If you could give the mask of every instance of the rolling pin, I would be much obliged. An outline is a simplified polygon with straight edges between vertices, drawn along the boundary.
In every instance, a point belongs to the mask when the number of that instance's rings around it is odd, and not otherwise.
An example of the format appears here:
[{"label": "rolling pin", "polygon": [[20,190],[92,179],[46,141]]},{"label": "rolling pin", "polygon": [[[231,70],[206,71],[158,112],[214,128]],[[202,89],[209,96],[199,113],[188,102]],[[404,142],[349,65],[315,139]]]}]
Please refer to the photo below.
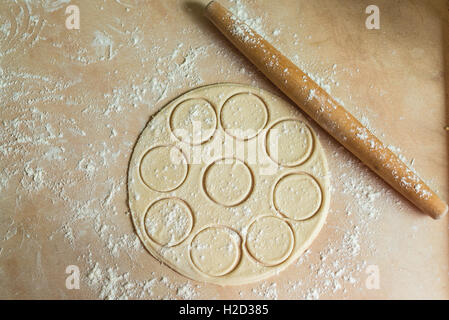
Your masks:
[{"label": "rolling pin", "polygon": [[448,207],[418,176],[372,133],[338,103],[306,74],[262,37],[217,2],[212,1],[205,7],[205,14],[209,19],[253,64],[301,109],[313,119],[325,130],[385,181],[421,210],[435,219],[439,219],[447,213]]}]

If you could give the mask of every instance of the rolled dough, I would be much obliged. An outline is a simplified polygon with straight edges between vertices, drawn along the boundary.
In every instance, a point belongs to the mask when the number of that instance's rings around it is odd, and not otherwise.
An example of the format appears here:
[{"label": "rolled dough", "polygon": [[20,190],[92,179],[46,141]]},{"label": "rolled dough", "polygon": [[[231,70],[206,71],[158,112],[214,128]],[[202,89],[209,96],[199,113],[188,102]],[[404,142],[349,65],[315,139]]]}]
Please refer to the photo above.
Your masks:
[{"label": "rolled dough", "polygon": [[297,109],[282,99],[264,90],[238,84],[216,84],[195,89],[172,101],[151,119],[137,142],[130,162],[128,182],[129,204],[136,231],[147,250],[156,258],[181,274],[192,279],[223,285],[239,285],[264,279],[280,272],[301,255],[317,235],[326,218],[330,197],[328,170],[324,152],[315,134]]}]

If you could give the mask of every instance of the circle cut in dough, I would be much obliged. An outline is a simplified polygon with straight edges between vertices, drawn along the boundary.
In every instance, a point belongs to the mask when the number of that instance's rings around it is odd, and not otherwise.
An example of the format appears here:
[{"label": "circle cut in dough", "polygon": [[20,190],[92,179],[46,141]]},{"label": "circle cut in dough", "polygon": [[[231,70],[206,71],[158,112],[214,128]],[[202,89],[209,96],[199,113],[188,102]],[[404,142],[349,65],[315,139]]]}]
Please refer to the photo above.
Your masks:
[{"label": "circle cut in dough", "polygon": [[246,246],[251,256],[262,264],[273,266],[281,263],[288,258],[294,247],[294,235],[292,230],[288,223],[274,216],[264,216],[254,221],[248,229],[246,241]]},{"label": "circle cut in dough", "polygon": [[229,98],[224,104],[221,110],[220,117],[221,125],[226,132],[237,139],[246,140],[255,137],[266,125],[268,118],[268,113],[264,101],[259,97],[250,93],[239,93]]},{"label": "circle cut in dough", "polygon": [[322,201],[322,193],[320,187],[314,178],[307,174],[298,174],[294,173],[285,176],[280,179],[274,188],[273,201],[277,210],[283,215],[294,220],[304,220],[309,218],[315,214],[320,208]]},{"label": "circle cut in dough", "polygon": [[169,122],[171,131],[179,140],[193,145],[197,145],[203,143],[212,137],[216,128],[217,122],[215,110],[209,102],[204,99],[199,98],[195,99],[188,99],[176,105],[171,114]]},{"label": "circle cut in dough", "polygon": [[274,124],[268,131],[266,144],[267,152],[271,159],[282,166],[291,167],[299,165],[308,159],[313,149],[313,137],[311,131],[305,123],[296,119],[285,119]]},{"label": "circle cut in dough", "polygon": [[236,159],[228,159],[224,158],[216,161],[209,165],[204,173],[203,184],[206,193],[210,199],[218,204],[225,206],[234,206],[240,203],[246,199],[250,193],[252,188],[253,180],[251,171],[245,163]]},{"label": "circle cut in dough", "polygon": [[[131,158],[128,176],[128,196],[131,215],[136,231],[145,247],[154,257],[179,273],[194,280],[224,285],[239,285],[262,280],[277,275],[302,254],[317,235],[325,222],[329,205],[330,187],[326,157],[319,141],[303,116],[288,102],[264,90],[236,84],[218,84],[195,89],[176,98],[151,118],[136,144]],[[230,128],[242,129],[241,133],[253,130],[251,134],[234,134]],[[200,123],[203,130],[200,135],[195,134],[193,128]],[[281,131],[277,139],[274,131]]]},{"label": "circle cut in dough", "polygon": [[155,191],[166,192],[174,190],[182,184],[187,175],[188,168],[187,161],[181,150],[173,146],[156,146],[145,153],[141,161],[139,169],[140,169],[140,177],[147,186]]},{"label": "circle cut in dough", "polygon": [[225,275],[234,269],[240,257],[240,240],[233,230],[220,226],[218,227],[210,227],[202,230],[194,237],[190,247],[190,255],[194,265],[202,272],[210,276],[216,277]]},{"label": "circle cut in dough", "polygon": [[144,223],[147,234],[152,240],[162,246],[175,246],[184,240],[189,234],[193,225],[193,217],[189,206],[182,200],[174,198],[163,198],[153,203],[149,208],[146,214]]}]

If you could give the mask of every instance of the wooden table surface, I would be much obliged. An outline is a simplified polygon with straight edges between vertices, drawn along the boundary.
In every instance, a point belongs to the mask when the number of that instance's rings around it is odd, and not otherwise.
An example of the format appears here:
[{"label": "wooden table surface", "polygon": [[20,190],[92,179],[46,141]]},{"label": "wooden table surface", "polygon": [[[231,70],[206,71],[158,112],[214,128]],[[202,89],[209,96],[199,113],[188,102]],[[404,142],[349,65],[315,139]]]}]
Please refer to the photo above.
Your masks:
[{"label": "wooden table surface", "polygon": [[[194,87],[221,82],[233,82],[254,85],[282,95],[219,34],[202,15],[201,9],[206,1],[58,0],[28,2],[18,1],[0,1],[0,298],[16,299],[20,298],[181,299],[262,299],[449,298],[449,243],[448,217],[436,222],[420,212],[390,188],[313,123],[326,152],[331,172],[332,196],[330,213],[326,224],[309,250],[283,273],[262,282],[236,287],[220,287],[188,280],[155,260],[141,245],[134,232],[127,204],[127,169],[133,146],[150,117],[172,99]],[[380,8],[380,30],[367,30],[365,9],[372,1],[337,0],[219,1],[246,21],[307,72],[396,152],[400,154],[443,199],[448,200],[447,142],[448,108],[449,33],[447,1],[379,0],[374,3]],[[80,30],[67,30],[65,8],[72,3],[80,9]],[[80,272],[80,289],[68,289],[66,268],[74,264]],[[379,288],[373,288],[373,277],[377,277]]]}]

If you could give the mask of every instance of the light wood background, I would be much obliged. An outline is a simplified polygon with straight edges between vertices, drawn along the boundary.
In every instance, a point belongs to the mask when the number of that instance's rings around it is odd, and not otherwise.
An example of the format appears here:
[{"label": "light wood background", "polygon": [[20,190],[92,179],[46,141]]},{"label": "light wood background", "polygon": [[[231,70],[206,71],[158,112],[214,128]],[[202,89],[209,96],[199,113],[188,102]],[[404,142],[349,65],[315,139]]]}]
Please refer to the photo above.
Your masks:
[{"label": "light wood background", "polygon": [[[133,0],[99,1],[40,1],[30,4],[18,1],[0,1],[0,298],[45,298],[68,299],[80,298],[179,299],[228,298],[232,299],[379,298],[449,298],[449,243],[448,217],[436,222],[421,213],[374,175],[319,128],[314,127],[327,153],[333,188],[330,212],[327,223],[306,255],[280,275],[262,282],[244,286],[224,288],[188,280],[156,261],[136,240],[127,205],[126,175],[133,145],[152,114],[178,95],[196,86],[221,82],[252,84],[279,94],[277,90],[225,40],[201,14],[202,1],[137,1]],[[222,3],[265,33],[272,43],[324,86],[352,112],[407,160],[444,199],[448,201],[447,140],[449,118],[448,85],[449,55],[447,1],[378,0],[374,1],[334,0],[226,1]],[[78,5],[81,19],[80,30],[66,30],[64,10],[70,4]],[[380,30],[367,30],[365,8],[374,3],[380,8]],[[65,286],[67,265],[77,265],[80,271],[80,290],[68,290]],[[373,265],[379,270],[379,290],[366,288],[367,267]]]}]

